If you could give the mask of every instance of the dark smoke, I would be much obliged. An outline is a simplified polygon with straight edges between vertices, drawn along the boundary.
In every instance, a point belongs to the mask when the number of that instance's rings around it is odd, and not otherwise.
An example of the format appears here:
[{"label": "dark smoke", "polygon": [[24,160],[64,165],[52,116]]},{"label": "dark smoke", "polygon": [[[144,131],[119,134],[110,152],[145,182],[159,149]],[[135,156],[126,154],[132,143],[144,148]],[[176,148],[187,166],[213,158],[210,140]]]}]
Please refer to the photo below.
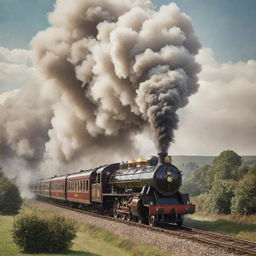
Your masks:
[{"label": "dark smoke", "polygon": [[[35,65],[44,77],[45,81],[40,87],[49,86],[56,92],[57,98],[47,105],[38,92],[31,96],[31,101],[36,102],[36,106],[30,105],[37,113],[33,123],[30,114],[15,116],[12,112],[6,119],[23,120],[27,133],[16,133],[15,142],[23,148],[30,148],[26,157],[31,161],[37,160],[44,170],[71,166],[76,167],[88,162],[93,165],[92,159],[98,163],[128,155],[137,155],[133,141],[135,135],[142,132],[149,124],[158,150],[167,152],[170,144],[174,137],[174,131],[178,125],[177,109],[185,106],[188,102],[188,97],[197,91],[197,74],[200,68],[194,57],[198,52],[200,45],[194,33],[190,18],[180,11],[178,7],[173,3],[167,6],[162,6],[159,11],[153,10],[151,3],[143,0],[75,0],[57,0],[54,12],[49,15],[50,27],[44,31],[39,32],[32,41],[33,60]],[[11,146],[13,153],[17,155],[19,150],[12,146],[6,136],[1,140],[0,145],[4,145],[4,155]],[[7,126],[0,128],[6,132]],[[30,134],[31,129],[36,132]],[[17,129],[19,123],[15,122]],[[20,95],[28,93],[24,91]],[[13,102],[15,108],[17,104]],[[43,116],[39,118],[41,112]]]}]

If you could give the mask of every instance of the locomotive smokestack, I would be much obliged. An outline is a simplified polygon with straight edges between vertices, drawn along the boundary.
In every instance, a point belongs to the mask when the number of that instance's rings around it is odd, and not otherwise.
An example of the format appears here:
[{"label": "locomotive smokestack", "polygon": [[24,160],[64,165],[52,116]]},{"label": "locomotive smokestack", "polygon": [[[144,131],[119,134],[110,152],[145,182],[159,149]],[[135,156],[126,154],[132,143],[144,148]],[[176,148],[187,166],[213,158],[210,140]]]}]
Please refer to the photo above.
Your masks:
[{"label": "locomotive smokestack", "polygon": [[165,163],[165,158],[167,155],[167,153],[161,152],[162,153],[158,153],[158,164],[161,164]]}]

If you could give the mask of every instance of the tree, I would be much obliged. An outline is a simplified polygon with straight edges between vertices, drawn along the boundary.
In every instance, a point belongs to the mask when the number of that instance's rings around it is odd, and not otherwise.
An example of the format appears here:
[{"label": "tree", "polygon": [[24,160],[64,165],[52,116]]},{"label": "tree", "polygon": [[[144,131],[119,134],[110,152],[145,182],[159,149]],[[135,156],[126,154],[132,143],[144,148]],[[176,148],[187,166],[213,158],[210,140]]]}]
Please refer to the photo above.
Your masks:
[{"label": "tree", "polygon": [[236,185],[236,182],[231,180],[219,180],[221,181],[215,183],[210,191],[206,200],[204,203],[204,207],[209,211],[223,214],[228,214],[231,212],[230,207],[231,209],[231,202],[232,198],[234,195],[234,189]]},{"label": "tree", "polygon": [[211,187],[211,185],[209,182],[209,173],[210,167],[209,165],[205,165],[196,169],[192,174],[191,177],[191,183],[193,183],[195,188],[195,192],[194,195],[198,195],[209,191]]},{"label": "tree", "polygon": [[232,166],[231,164],[226,162],[221,162],[223,163],[218,162],[213,165],[211,169],[213,175],[213,179],[212,182],[215,182],[216,179],[217,183],[219,180],[230,179],[234,179],[234,173],[236,173],[236,171],[237,167]]},{"label": "tree", "polygon": [[233,167],[237,166],[235,167],[241,166],[242,162],[242,158],[238,154],[231,150],[228,150],[221,152],[221,154],[213,160],[213,165],[218,165],[224,163],[229,164]]},{"label": "tree", "polygon": [[1,173],[0,176],[0,214],[5,214],[3,215],[10,214],[17,214],[22,204],[22,200],[18,187],[3,175],[3,173]]},{"label": "tree", "polygon": [[256,213],[256,174],[255,169],[256,171],[256,166],[254,166],[248,173],[243,179],[239,181],[238,185],[234,192],[234,196],[232,200],[232,204],[231,211],[232,213],[245,214],[252,214]]}]

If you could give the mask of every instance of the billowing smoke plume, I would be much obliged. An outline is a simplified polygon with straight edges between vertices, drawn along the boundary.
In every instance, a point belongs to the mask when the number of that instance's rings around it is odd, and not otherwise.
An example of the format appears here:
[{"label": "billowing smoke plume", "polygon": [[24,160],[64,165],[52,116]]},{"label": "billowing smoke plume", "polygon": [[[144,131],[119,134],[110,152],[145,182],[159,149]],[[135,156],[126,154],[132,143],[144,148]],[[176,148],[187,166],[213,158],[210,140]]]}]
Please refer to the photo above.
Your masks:
[{"label": "billowing smoke plume", "polygon": [[[0,128],[5,132],[15,126],[15,146],[4,136],[0,139],[1,151],[10,149],[12,153],[33,161],[48,163],[58,162],[67,164],[74,163],[81,166],[81,160],[93,158],[99,162],[106,158],[115,158],[115,154],[132,154],[135,148],[133,141],[134,136],[150,125],[154,140],[158,150],[167,152],[170,144],[174,137],[174,130],[178,125],[177,109],[185,106],[188,102],[188,97],[197,91],[198,86],[196,74],[201,70],[194,57],[197,53],[200,45],[194,33],[190,18],[180,11],[178,7],[173,3],[167,6],[162,6],[158,12],[154,10],[150,2],[142,0],[75,0],[57,0],[55,10],[49,16],[50,27],[44,31],[39,32],[32,41],[33,59],[35,65],[46,81],[36,89],[37,93],[33,93],[33,89],[20,93],[18,102],[25,101],[25,106],[32,111],[17,110],[17,116],[9,114],[5,118],[10,125]],[[45,88],[51,89],[53,96],[48,99],[47,92]],[[20,105],[12,100],[13,109]],[[13,119],[11,124],[8,119]]]},{"label": "billowing smoke plume", "polygon": [[79,114],[79,118],[84,124],[86,132],[82,133],[82,140],[88,140],[88,137],[103,140],[110,137],[119,139],[121,134],[127,135],[131,132],[140,131],[143,126],[150,122],[158,150],[166,152],[173,137],[173,130],[177,128],[178,118],[176,114],[177,109],[186,105],[188,101],[188,97],[198,89],[196,74],[199,72],[199,67],[192,56],[198,52],[199,44],[193,31],[190,19],[178,9],[176,5],[163,6],[158,12],[154,12],[147,1],[121,1],[111,0],[83,1],[57,1],[56,9],[50,16],[50,21],[53,26],[47,30],[39,33],[32,43],[36,56],[36,63],[48,79],[53,79],[71,105],[75,107],[75,112]]}]

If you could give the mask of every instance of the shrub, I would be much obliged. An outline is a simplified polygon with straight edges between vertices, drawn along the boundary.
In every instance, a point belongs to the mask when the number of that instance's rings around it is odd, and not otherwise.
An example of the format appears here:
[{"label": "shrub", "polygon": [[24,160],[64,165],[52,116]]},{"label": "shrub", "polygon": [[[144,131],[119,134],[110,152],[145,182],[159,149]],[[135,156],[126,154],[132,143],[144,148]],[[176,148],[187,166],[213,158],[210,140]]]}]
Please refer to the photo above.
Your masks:
[{"label": "shrub", "polygon": [[72,220],[62,216],[55,214],[51,214],[46,216],[37,212],[24,212],[16,217],[14,222],[12,234],[15,243],[25,252],[35,253],[44,252],[59,252],[66,251],[70,248],[72,244],[72,240],[76,237],[77,227],[76,222]]},{"label": "shrub", "polygon": [[22,198],[21,198],[19,190],[17,186],[9,180],[2,174],[1,173],[0,180],[0,214],[5,214],[3,215],[12,214],[17,214],[22,204]]},{"label": "shrub", "polygon": [[[250,214],[255,214],[256,212],[256,175],[252,173],[254,171],[250,171],[243,179],[239,181],[237,188],[235,190],[235,194],[232,200],[232,205],[231,209],[232,213],[236,213],[245,215]],[[254,167],[251,169],[253,170],[256,168]]]}]

